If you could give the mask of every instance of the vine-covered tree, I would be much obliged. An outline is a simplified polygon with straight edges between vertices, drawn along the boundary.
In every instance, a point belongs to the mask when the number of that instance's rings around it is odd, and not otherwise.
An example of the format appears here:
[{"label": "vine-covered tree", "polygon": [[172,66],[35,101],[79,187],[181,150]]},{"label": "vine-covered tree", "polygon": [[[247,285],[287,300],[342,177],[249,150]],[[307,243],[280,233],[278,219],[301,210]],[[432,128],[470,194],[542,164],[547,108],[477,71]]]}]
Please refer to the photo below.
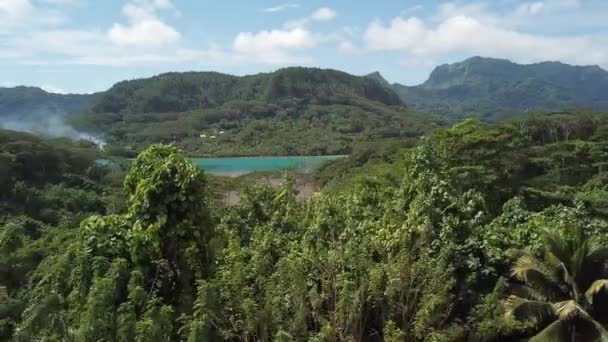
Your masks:
[{"label": "vine-covered tree", "polygon": [[47,337],[80,341],[167,341],[177,339],[180,333],[180,317],[189,315],[193,309],[197,283],[211,272],[212,252],[210,242],[215,231],[206,205],[205,178],[203,173],[182,156],[173,146],[152,146],[137,158],[125,180],[125,187],[128,198],[128,212],[119,215],[93,216],[82,222],[79,237],[62,253],[47,258],[32,277],[32,300],[25,312],[18,334],[23,339],[35,340]]}]

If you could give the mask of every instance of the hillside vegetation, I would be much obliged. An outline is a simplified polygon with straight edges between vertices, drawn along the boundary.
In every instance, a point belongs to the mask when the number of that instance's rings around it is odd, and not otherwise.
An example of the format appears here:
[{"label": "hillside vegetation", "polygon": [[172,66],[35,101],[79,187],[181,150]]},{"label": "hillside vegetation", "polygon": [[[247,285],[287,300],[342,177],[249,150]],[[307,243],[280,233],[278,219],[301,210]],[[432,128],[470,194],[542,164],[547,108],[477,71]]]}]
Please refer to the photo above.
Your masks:
[{"label": "hillside vegetation", "polygon": [[239,77],[214,73],[173,73],[160,75],[152,78],[121,82],[107,91],[91,109],[74,121],[78,128],[96,132],[105,132],[110,145],[123,146],[132,151],[140,151],[152,143],[175,143],[190,155],[316,155],[349,153],[356,142],[418,136],[442,121],[427,115],[421,115],[407,109],[393,91],[368,78],[353,76],[339,71],[307,68],[286,68],[273,73]]},{"label": "hillside vegetation", "polygon": [[[9,340],[140,341],[512,341],[603,341],[606,337],[608,291],[607,208],[608,115],[580,113],[546,116],[494,125],[468,121],[429,133],[416,144],[400,152],[388,147],[370,163],[358,166],[335,181],[349,186],[331,186],[310,201],[298,203],[290,176],[282,187],[252,186],[234,208],[213,207],[206,177],[179,153],[176,147],[155,145],[140,154],[125,178],[123,204],[112,211],[102,208],[78,224],[73,221],[31,235],[31,229],[9,214],[0,228],[0,297],[1,334]],[[342,162],[358,163],[354,158]]]}]

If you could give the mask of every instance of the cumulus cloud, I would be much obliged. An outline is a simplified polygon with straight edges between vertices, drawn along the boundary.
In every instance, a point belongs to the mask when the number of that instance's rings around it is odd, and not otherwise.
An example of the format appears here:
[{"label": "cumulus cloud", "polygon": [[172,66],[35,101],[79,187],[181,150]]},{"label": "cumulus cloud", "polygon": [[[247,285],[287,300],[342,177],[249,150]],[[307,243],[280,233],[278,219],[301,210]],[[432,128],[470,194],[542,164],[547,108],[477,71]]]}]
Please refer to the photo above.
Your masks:
[{"label": "cumulus cloud", "polygon": [[[94,65],[113,66],[148,65],[208,62],[228,65],[232,64],[253,63],[274,65],[305,64],[310,62],[310,58],[293,55],[297,52],[317,46],[322,40],[320,36],[305,28],[278,29],[255,32],[242,32],[236,35],[231,46],[224,48],[216,46],[193,48],[185,48],[181,43],[181,34],[162,19],[161,14],[168,12],[179,13],[171,0],[128,0],[121,10],[126,21],[113,23],[108,29],[69,29],[58,27],[35,28],[30,30],[13,30],[0,41],[0,61],[28,65],[44,66],[61,65]],[[28,0],[0,0],[0,19],[5,19],[9,15],[22,21],[24,16],[33,16],[32,12],[41,11],[35,5],[47,1],[48,6],[57,6],[61,3],[66,5],[69,0],[39,0],[35,3]],[[331,14],[323,11],[316,15],[326,20]]]},{"label": "cumulus cloud", "polygon": [[279,30],[261,31],[256,33],[248,32],[241,32],[235,38],[233,46],[235,51],[241,54],[251,56],[262,62],[272,64],[277,64],[288,63],[289,61],[297,59],[290,55],[291,51],[311,48],[316,46],[319,41],[310,31],[302,28],[295,28],[286,30]]},{"label": "cumulus cloud", "polygon": [[[608,64],[608,48],[601,46],[589,36],[565,36],[559,37],[531,34],[504,27],[492,17],[484,14],[481,7],[470,7],[463,9],[452,7],[444,7],[436,22],[428,21],[415,17],[404,18],[398,17],[387,23],[375,21],[369,25],[363,37],[369,50],[376,51],[387,50],[402,51],[406,57],[418,57],[431,58],[445,56],[452,54],[467,55],[478,55],[509,58],[517,61],[528,62],[547,60],[558,60],[578,64]],[[480,18],[476,17],[475,13],[479,14]]]},{"label": "cumulus cloud", "polygon": [[[308,63],[310,58],[294,55],[294,52],[313,48],[332,39],[314,33],[307,27],[314,22],[329,21],[334,19],[337,15],[336,11],[330,8],[323,7],[316,10],[308,16],[297,20],[289,21],[284,24],[282,29],[264,30],[257,32],[239,32],[233,42],[233,51],[238,54],[237,59],[250,58],[246,60],[264,64],[283,65],[301,63]],[[274,10],[277,8],[270,8]]]},{"label": "cumulus cloud", "polygon": [[156,48],[179,41],[181,37],[180,33],[172,27],[160,20],[154,10],[172,8],[172,3],[167,0],[155,0],[152,2],[142,4],[138,3],[127,3],[123,8],[123,14],[128,18],[128,24],[124,25],[119,23],[115,23],[108,32],[108,36],[111,42],[119,46],[127,47]]}]

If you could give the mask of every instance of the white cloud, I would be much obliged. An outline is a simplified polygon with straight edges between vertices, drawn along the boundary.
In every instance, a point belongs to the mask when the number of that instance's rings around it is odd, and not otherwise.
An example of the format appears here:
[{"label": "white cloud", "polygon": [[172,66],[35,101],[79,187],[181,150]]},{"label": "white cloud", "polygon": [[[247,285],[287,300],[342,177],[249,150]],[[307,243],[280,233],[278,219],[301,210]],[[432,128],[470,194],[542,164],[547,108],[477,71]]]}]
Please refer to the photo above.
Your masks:
[{"label": "white cloud", "polygon": [[31,30],[51,27],[59,24],[64,21],[64,16],[62,12],[38,6],[30,0],[0,0],[0,35],[10,35],[19,34]]},{"label": "white cloud", "polygon": [[291,3],[285,3],[273,7],[265,8],[260,11],[264,12],[271,13],[284,11],[285,10],[299,7],[299,4]]},{"label": "white cloud", "polygon": [[439,20],[434,26],[417,17],[404,18],[398,17],[387,24],[377,21],[370,24],[363,36],[369,50],[394,50],[404,52],[407,57],[431,58],[455,54],[510,58],[522,62],[549,60],[557,60],[578,64],[608,64],[608,48],[588,36],[569,36],[555,37],[526,33],[503,27],[490,16],[481,15],[482,19],[461,13],[481,13],[479,8],[470,7],[464,11],[453,7],[448,9],[454,14],[446,15],[449,11],[442,12]]},{"label": "white cloud", "polygon": [[282,64],[301,59],[290,55],[290,51],[308,49],[314,47],[320,42],[310,31],[300,28],[293,28],[295,29],[262,31],[256,33],[246,32],[239,33],[235,38],[233,46],[235,51],[240,54],[253,57],[259,62],[271,64]]},{"label": "white cloud", "polygon": [[337,12],[330,8],[325,7],[317,9],[310,17],[312,20],[321,21],[329,21],[335,19],[337,15]]},{"label": "white cloud", "polygon": [[[217,49],[186,49],[178,46],[168,49],[132,48],[127,49],[112,42],[104,31],[58,30],[37,31],[23,37],[13,39],[9,41],[0,42],[0,50],[9,49],[14,52],[21,51],[21,56],[3,56],[0,52],[0,59],[15,60],[20,64],[29,65],[93,65],[116,66],[145,65],[205,61],[225,61],[230,64],[233,59],[224,52]],[[56,57],[39,58],[42,55],[51,55]]]},{"label": "white cloud", "polygon": [[306,17],[300,19],[288,21],[283,25],[287,29],[300,28],[305,27],[314,22],[325,21],[331,21],[337,17],[337,12],[331,8],[323,7],[316,10],[310,15]]},{"label": "white cloud", "polygon": [[234,46],[236,50],[241,52],[258,51],[270,51],[274,49],[303,49],[313,47],[317,44],[312,34],[308,31],[300,28],[289,30],[283,30],[261,31],[257,33],[242,32],[237,35],[234,42]]},{"label": "white cloud", "polygon": [[[336,42],[342,49],[344,53],[347,49],[347,44],[341,34],[321,34],[315,33],[309,28],[309,24],[316,22],[330,21],[336,18],[337,12],[331,8],[323,7],[316,10],[308,16],[300,19],[286,22],[281,29],[265,30],[257,32],[242,32],[237,35],[233,43],[233,50],[236,54],[235,58],[262,64],[279,65],[298,64],[308,63],[312,60],[307,57],[294,55],[294,52],[311,49],[323,43]],[[286,6],[286,4],[265,10],[269,11],[278,11],[281,6]]]},{"label": "white cloud", "polygon": [[478,21],[486,25],[497,25],[505,21],[508,15],[499,16],[493,13],[490,10],[487,2],[473,2],[463,3],[447,2],[439,5],[437,14],[432,19],[433,22],[438,24],[456,16],[463,16],[475,18]]},{"label": "white cloud", "polygon": [[167,0],[156,0],[148,4],[148,7],[133,3],[127,3],[123,8],[123,14],[127,17],[128,21],[127,25],[116,23],[112,26],[108,32],[108,36],[111,42],[119,46],[126,47],[151,48],[157,48],[162,47],[180,40],[181,36],[179,32],[159,19],[154,12],[155,9],[161,9],[172,8],[171,2]]},{"label": "white cloud", "polygon": [[32,12],[34,8],[29,0],[0,0],[0,18],[4,19],[13,20],[18,20],[28,15]]}]

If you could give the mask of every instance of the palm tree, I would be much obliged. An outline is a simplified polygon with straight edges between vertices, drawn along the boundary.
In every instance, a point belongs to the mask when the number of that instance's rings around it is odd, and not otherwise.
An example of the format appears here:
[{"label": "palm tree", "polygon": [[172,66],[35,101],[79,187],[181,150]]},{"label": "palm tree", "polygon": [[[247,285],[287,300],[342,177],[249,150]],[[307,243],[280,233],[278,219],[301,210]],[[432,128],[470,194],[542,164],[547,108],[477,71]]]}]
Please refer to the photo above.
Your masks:
[{"label": "palm tree", "polygon": [[[534,342],[549,341],[608,341],[608,333],[602,323],[608,322],[608,248],[587,236],[581,227],[572,231],[573,235],[568,237],[545,234],[546,251],[542,260],[529,255],[522,256],[514,264],[511,274],[515,281],[509,285],[511,295],[504,302],[507,314],[519,320],[529,322],[542,329],[528,341]],[[586,292],[580,291],[587,288]]]}]

